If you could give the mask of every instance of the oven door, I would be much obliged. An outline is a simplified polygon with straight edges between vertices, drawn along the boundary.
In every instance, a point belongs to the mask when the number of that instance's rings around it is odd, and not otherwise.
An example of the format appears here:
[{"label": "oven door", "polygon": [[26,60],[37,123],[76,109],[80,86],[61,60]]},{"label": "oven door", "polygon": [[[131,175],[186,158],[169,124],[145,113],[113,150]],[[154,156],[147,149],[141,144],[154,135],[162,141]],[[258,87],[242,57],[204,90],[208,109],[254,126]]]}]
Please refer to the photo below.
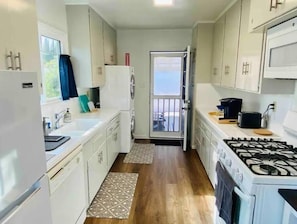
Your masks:
[{"label": "oven door", "polygon": [[[234,191],[237,196],[237,202],[235,206],[234,219],[234,224],[252,224],[253,222],[253,218],[255,203],[255,196],[251,195],[244,194],[239,188],[235,187]],[[217,209],[216,208],[215,220],[215,224],[226,224],[226,223],[223,219],[219,217],[219,213]]]},{"label": "oven door", "polygon": [[244,194],[239,188],[235,187],[234,190],[234,191],[238,197],[238,198],[235,210],[235,215],[234,219],[236,224],[252,224],[253,217],[255,205],[255,196],[251,195]]}]

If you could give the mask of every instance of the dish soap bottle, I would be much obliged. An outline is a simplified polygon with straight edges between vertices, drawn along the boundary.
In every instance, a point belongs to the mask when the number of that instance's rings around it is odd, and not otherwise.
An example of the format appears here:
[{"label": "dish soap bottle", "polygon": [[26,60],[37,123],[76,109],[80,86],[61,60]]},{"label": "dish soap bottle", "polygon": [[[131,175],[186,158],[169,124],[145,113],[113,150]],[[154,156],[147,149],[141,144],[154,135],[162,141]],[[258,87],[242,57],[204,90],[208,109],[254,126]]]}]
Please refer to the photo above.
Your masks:
[{"label": "dish soap bottle", "polygon": [[64,120],[63,118],[64,123],[70,123],[71,121],[71,113],[69,112],[69,108],[67,108],[67,110],[65,114],[64,115]]}]

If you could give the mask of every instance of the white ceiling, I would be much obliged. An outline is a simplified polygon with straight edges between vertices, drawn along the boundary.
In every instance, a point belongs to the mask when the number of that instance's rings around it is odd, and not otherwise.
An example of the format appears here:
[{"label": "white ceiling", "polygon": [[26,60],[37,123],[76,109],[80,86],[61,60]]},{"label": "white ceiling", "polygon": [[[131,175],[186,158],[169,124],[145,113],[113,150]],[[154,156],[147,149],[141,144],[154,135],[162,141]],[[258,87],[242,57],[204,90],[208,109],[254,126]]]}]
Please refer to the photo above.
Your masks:
[{"label": "white ceiling", "polygon": [[191,28],[198,22],[207,22],[214,21],[227,5],[228,5],[235,0],[174,0],[175,4],[171,7],[155,7],[152,0],[65,0],[66,4],[75,4],[86,3],[90,5],[108,22],[117,29],[158,28]]}]

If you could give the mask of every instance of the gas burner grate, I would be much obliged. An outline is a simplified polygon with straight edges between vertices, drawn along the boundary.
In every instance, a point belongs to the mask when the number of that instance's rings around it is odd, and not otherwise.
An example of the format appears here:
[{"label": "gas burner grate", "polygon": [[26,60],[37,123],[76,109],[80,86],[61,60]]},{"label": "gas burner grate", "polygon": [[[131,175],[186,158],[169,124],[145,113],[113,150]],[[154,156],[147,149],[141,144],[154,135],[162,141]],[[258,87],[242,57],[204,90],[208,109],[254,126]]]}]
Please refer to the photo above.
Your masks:
[{"label": "gas burner grate", "polygon": [[232,150],[247,166],[251,170],[256,174],[261,175],[286,176],[297,176],[297,149],[283,141],[276,141],[273,139],[249,138],[232,138],[230,139],[224,139],[224,141]]}]

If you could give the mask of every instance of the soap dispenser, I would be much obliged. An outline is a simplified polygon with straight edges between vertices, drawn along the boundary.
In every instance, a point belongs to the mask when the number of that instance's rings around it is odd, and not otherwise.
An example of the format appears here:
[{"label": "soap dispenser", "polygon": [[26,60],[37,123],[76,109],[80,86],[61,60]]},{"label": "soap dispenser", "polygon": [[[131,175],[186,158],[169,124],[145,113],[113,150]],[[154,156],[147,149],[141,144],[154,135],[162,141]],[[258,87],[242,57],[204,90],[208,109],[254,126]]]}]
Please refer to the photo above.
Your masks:
[{"label": "soap dispenser", "polygon": [[64,115],[64,120],[63,118],[64,123],[70,123],[71,121],[71,113],[69,112],[69,108],[67,108],[67,110],[65,114]]}]

